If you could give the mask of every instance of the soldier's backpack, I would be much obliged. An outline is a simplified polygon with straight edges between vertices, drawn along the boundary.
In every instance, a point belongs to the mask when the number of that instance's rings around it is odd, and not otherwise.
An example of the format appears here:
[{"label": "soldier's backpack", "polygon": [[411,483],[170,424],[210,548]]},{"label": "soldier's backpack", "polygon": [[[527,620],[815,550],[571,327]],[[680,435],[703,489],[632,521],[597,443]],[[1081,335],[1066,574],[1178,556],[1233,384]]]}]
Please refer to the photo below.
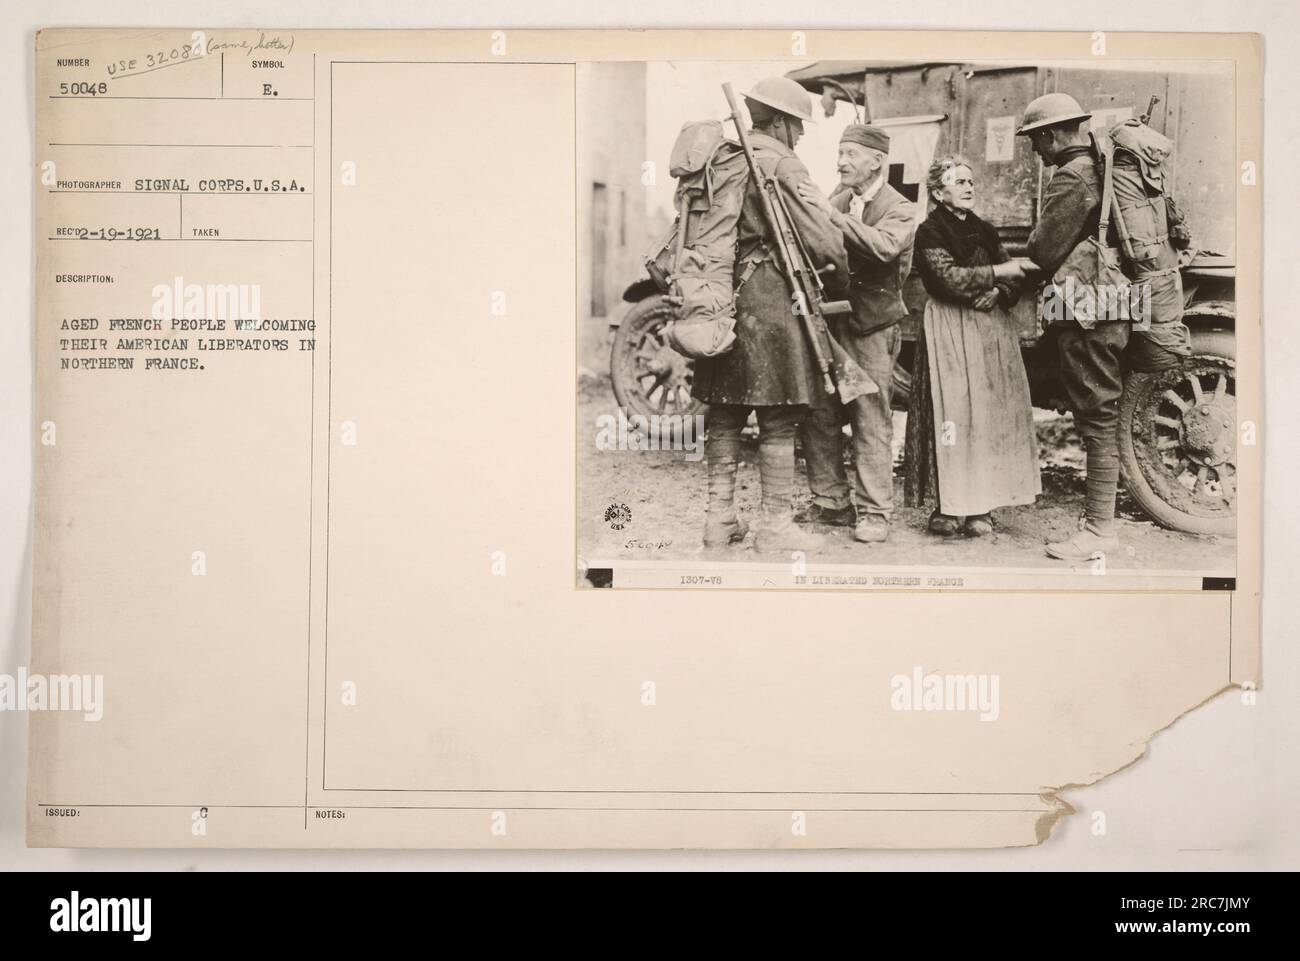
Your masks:
[{"label": "soldier's backpack", "polygon": [[1166,161],[1173,151],[1173,142],[1137,119],[1129,119],[1115,125],[1109,132],[1111,152],[1115,162],[1114,177],[1116,201],[1131,241],[1125,252],[1137,267],[1159,259],[1159,248],[1168,243],[1176,249],[1188,249],[1191,244],[1191,235],[1168,190]]},{"label": "soldier's backpack", "polygon": [[715,357],[732,349],[736,325],[734,275],[739,221],[750,174],[741,145],[724,138],[722,122],[715,121],[685,123],[674,144],[670,159],[670,174],[678,179],[675,197],[678,216],[671,239],[660,248],[660,258],[647,264],[652,276],[668,284],[668,292],[681,300],[674,323],[665,331],[665,339],[677,352],[694,359]]},{"label": "soldier's backpack", "polygon": [[1190,353],[1190,336],[1182,324],[1183,292],[1178,251],[1191,249],[1191,235],[1169,193],[1166,161],[1175,147],[1172,141],[1135,118],[1116,124],[1109,133],[1114,217],[1125,257],[1138,285],[1145,287],[1150,299],[1150,329],[1137,329],[1177,353]]}]

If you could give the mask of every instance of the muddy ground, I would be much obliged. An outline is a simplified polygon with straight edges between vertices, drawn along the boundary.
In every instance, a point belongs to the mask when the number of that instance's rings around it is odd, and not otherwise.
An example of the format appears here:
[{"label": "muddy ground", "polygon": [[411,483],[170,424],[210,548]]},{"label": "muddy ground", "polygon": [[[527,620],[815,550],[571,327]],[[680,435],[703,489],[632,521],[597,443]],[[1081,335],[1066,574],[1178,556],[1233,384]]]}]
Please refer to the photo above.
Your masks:
[{"label": "muddy ground", "polygon": [[[700,541],[706,502],[706,473],[704,461],[689,462],[681,452],[597,450],[597,417],[617,412],[608,378],[585,376],[579,386],[579,549],[585,557],[617,558],[765,560],[770,556],[754,552],[752,532],[742,545],[706,552]],[[856,543],[849,528],[818,528],[829,537],[827,550],[815,559],[827,563],[984,567],[1049,567],[1061,565],[1044,554],[1044,543],[1065,538],[1077,527],[1084,503],[1084,455],[1070,417],[1036,409],[1043,492],[1036,504],[994,511],[995,534],[982,538],[938,538],[924,530],[932,506],[904,509],[901,450],[906,414],[895,412],[895,511],[888,542],[877,544]],[[1233,538],[1182,534],[1155,526],[1121,487],[1119,502],[1121,557],[1106,559],[1111,569],[1202,571],[1220,572],[1233,569],[1236,546]],[[747,430],[737,496],[741,513],[750,524],[757,519],[760,487],[756,464],[757,436]],[[801,456],[796,471],[796,510],[810,501]],[[605,517],[610,507],[625,504],[631,517],[616,531]]]}]

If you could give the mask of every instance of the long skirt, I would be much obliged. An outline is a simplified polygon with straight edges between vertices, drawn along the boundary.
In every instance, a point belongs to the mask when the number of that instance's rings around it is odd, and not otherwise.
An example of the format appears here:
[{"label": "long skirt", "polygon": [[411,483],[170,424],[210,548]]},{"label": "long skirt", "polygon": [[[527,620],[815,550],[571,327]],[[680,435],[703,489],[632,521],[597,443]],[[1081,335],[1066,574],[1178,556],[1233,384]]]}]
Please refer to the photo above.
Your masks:
[{"label": "long skirt", "polygon": [[940,512],[952,516],[982,515],[997,507],[1032,503],[1041,491],[1040,468],[1027,379],[1013,320],[1001,307],[987,312],[930,298],[924,314],[923,335],[917,342],[906,440],[909,465],[905,482],[905,504],[920,507],[929,491],[936,492]]}]

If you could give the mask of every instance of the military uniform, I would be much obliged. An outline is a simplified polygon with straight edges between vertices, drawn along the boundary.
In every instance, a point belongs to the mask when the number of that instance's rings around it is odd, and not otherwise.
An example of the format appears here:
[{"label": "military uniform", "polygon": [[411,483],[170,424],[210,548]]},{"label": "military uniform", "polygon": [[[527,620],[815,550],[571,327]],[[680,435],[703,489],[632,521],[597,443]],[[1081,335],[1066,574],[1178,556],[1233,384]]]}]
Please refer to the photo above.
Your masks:
[{"label": "military uniform", "polygon": [[[696,361],[692,395],[709,404],[705,450],[709,473],[709,497],[704,540],[706,547],[738,542],[746,533],[734,506],[734,488],[741,447],[741,434],[751,410],[757,412],[763,523],[755,543],[760,550],[815,549],[821,541],[797,529],[791,520],[794,477],[794,441],[798,425],[823,384],[771,237],[762,199],[763,184],[750,178],[737,227],[735,343],[728,353]],[[789,146],[763,132],[747,133],[760,172],[774,176],[794,226],[815,265],[834,264],[833,278],[845,276],[845,252],[839,232],[819,210],[799,197],[798,184],[811,182],[807,170]],[[806,93],[790,80],[775,78],[756,86],[756,92],[773,94],[768,100],[756,98],[759,103],[783,109],[782,100],[794,101],[792,116],[811,117]],[[764,83],[773,90],[760,90]]]},{"label": "military uniform", "polygon": [[[1086,451],[1086,521],[1093,534],[1103,538],[1113,538],[1115,502],[1119,474],[1118,445],[1119,405],[1123,390],[1123,357],[1131,336],[1131,320],[1099,318],[1095,320],[1066,320],[1053,332],[1056,336],[1061,379],[1074,420]],[[1055,158],[1056,170],[1043,195],[1040,219],[1028,237],[1027,254],[1050,281],[1078,244],[1098,233],[1103,192],[1102,177],[1091,147],[1080,145],[1063,148]],[[1113,222],[1105,241],[1110,247],[1119,245]]]},{"label": "military uniform", "polygon": [[[1066,320],[1053,333],[1057,338],[1062,380],[1077,428],[1086,445],[1117,455],[1118,408],[1123,386],[1122,358],[1132,336],[1130,319],[1099,319],[1095,321]],[[1044,193],[1039,221],[1028,237],[1027,255],[1050,281],[1077,245],[1098,232],[1102,197],[1102,179],[1092,150],[1086,146],[1071,146],[1059,153],[1055,172]],[[1116,247],[1119,242],[1113,222],[1108,229],[1107,244]]]},{"label": "military uniform", "polygon": [[[1119,409],[1127,367],[1153,371],[1180,363],[1186,348],[1181,316],[1164,316],[1159,330],[1134,331],[1132,319],[1109,319],[1098,315],[1063,319],[1056,332],[1063,386],[1086,450],[1086,488],[1085,527],[1077,535],[1047,547],[1050,556],[1073,561],[1116,547],[1114,516],[1119,474]],[[1035,139],[1035,150],[1056,170],[1043,195],[1039,221],[1028,238],[1027,254],[1051,281],[1078,245],[1099,234],[1104,200],[1104,168],[1092,145],[1076,142],[1089,115],[1067,94],[1052,92],[1030,103],[1018,133]],[[1075,142],[1052,148],[1053,129],[1072,129]],[[1122,244],[1114,221],[1109,217],[1105,245],[1118,250]],[[1168,264],[1158,261],[1150,271],[1153,276],[1168,274]],[[1135,266],[1124,262],[1125,274],[1133,278]]]},{"label": "military uniform", "polygon": [[[696,360],[692,395],[710,404],[710,417],[718,413],[718,406],[742,406],[746,418],[751,408],[807,406],[822,393],[822,381],[799,318],[793,313],[791,294],[776,252],[772,247],[762,205],[761,185],[751,181],[747,189],[738,226],[737,284],[748,275],[738,292],[735,347],[724,355]],[[748,135],[760,170],[769,175],[774,171],[795,227],[816,264],[833,263],[837,268],[829,277],[844,276],[846,251],[838,229],[798,195],[797,184],[811,182],[806,168],[790,148],[770,137],[752,130]]]},{"label": "military uniform", "polygon": [[[1058,156],[1055,174],[1045,191],[1039,221],[1028,238],[1027,254],[1050,280],[1077,245],[1098,232],[1103,192],[1102,172],[1091,148],[1080,145],[1065,148]],[[1176,293],[1171,317],[1159,318],[1146,329],[1130,330],[1133,320],[1096,321],[1093,338],[1105,340],[1123,355],[1124,368],[1154,372],[1179,365],[1182,358],[1190,353],[1187,329],[1181,322],[1181,282],[1170,286]],[[1176,251],[1166,238],[1161,238],[1162,244],[1153,264],[1160,274],[1171,272],[1177,282],[1178,260]],[[1115,222],[1108,225],[1106,243],[1119,249],[1121,243]],[[1090,326],[1091,322],[1067,321],[1063,326],[1067,332]],[[1145,275],[1135,274],[1132,265],[1121,259],[1125,272],[1140,283]],[[1123,325],[1124,332],[1111,329],[1111,325]],[[1071,343],[1078,338],[1067,336],[1065,343]],[[1124,157],[1116,162],[1129,162]]]}]

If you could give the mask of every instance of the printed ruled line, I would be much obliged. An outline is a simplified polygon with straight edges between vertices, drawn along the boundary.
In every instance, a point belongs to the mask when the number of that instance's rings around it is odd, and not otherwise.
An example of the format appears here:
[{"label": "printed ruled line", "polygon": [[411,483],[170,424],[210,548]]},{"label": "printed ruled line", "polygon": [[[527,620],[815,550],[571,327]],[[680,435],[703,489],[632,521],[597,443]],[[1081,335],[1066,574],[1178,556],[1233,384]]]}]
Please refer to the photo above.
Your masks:
[{"label": "printed ruled line", "polygon": [[[304,712],[304,765],[303,828],[308,831],[309,817],[311,722],[311,656],[314,568],[314,509],[316,428],[315,424],[316,342],[317,331],[313,330],[312,356],[310,366],[310,392],[308,446],[309,462],[308,482],[309,498],[308,520],[307,589]],[[311,316],[315,327],[317,278],[316,271],[316,204],[312,205],[311,290]],[[316,177],[317,108],[312,109],[312,177]],[[317,58],[312,52],[312,96],[314,104],[317,79]],[[222,54],[224,79],[224,52]]]},{"label": "printed ruled line", "polygon": [[44,807],[77,808],[187,808],[230,809],[280,809],[285,808],[297,810],[300,805],[270,804],[231,804],[227,805],[198,803],[148,803],[142,804],[116,803],[69,804],[40,802],[37,806]]},{"label": "printed ruled line", "polygon": [[572,60],[551,61],[539,60],[512,60],[505,57],[488,61],[480,60],[331,60],[331,66],[336,64],[377,66],[400,65],[423,65],[446,66],[480,65],[536,66],[540,65],[551,66],[576,66],[578,61]]},{"label": "printed ruled line", "polygon": [[277,239],[273,238],[262,239],[256,238],[215,238],[211,237],[136,239],[121,238],[117,240],[107,240],[101,237],[48,237],[50,241],[75,241],[144,244],[170,242],[205,243],[229,243],[233,242],[252,243],[313,243],[312,238]]},{"label": "printed ruled line", "polygon": [[642,789],[492,789],[470,788],[325,788],[330,791],[347,791],[355,793],[501,794],[597,794],[620,795],[636,794],[655,795],[779,795],[802,796],[864,796],[1015,797],[1042,797],[1036,792],[952,791],[837,791],[815,790],[704,790]]},{"label": "printed ruled line", "polygon": [[[328,665],[330,585],[330,520],[333,442],[327,442],[325,449],[325,474],[326,486],[325,497],[323,615],[323,640],[321,762],[321,789],[325,792],[327,781],[328,711],[330,702]],[[326,368],[326,431],[333,432],[332,408],[332,353],[334,312],[333,307],[333,276],[334,218],[333,197],[335,192],[334,173],[335,168],[334,151],[335,119],[334,82],[334,62],[330,61],[329,81],[329,161],[330,176],[328,196],[328,222],[329,238],[327,246],[327,308],[329,319]]]},{"label": "printed ruled line", "polygon": [[[419,806],[399,805],[361,806],[349,805],[336,808],[321,808],[325,810],[406,810],[431,811],[559,811],[622,812],[641,813],[645,812],[720,813],[736,814],[751,813],[789,813],[792,809],[788,807],[768,808],[725,808],[657,806],[653,807],[543,806],[507,806],[503,807],[481,806]],[[1044,814],[1044,808],[1023,809],[1019,808],[844,808],[837,807],[817,808],[803,806],[795,810],[828,813],[1024,813],[1039,815]]]},{"label": "printed ruled line", "polygon": [[[533,811],[612,812],[723,813],[732,814],[755,813],[789,813],[792,808],[688,807],[654,806],[648,807],[564,806],[369,805],[342,805],[338,806],[309,806],[307,810],[346,811],[366,810],[413,811]],[[797,810],[824,813],[1025,813],[1039,815],[1044,813],[1044,808],[874,808],[812,807],[802,806]],[[182,809],[205,808],[209,810],[266,809],[283,809],[298,810],[298,804],[238,805],[158,803],[154,804],[102,803],[98,804],[40,804],[41,807],[75,808]]]},{"label": "printed ruled line", "polygon": [[295,97],[277,96],[273,97],[257,96],[253,97],[245,96],[241,97],[183,96],[139,96],[103,95],[97,96],[75,95],[48,95],[48,99],[67,99],[88,102],[120,99],[143,100],[170,100],[193,101],[250,101],[275,102],[296,101],[309,102],[314,98],[308,97]]},{"label": "printed ruled line", "polygon": [[226,143],[204,144],[170,143],[157,144],[153,143],[118,143],[114,142],[94,143],[82,143],[50,142],[48,146],[59,147],[126,147],[130,148],[143,147],[188,148],[249,148],[272,149],[311,149],[313,145],[309,144],[300,145],[296,144],[242,144]]},{"label": "printed ruled line", "polygon": [[54,189],[53,189],[46,192],[52,194],[115,194],[145,197],[150,196],[163,196],[176,194],[209,197],[225,196],[250,197],[293,196],[298,197],[313,196],[312,192],[283,190],[277,191],[223,191],[135,190]]}]

